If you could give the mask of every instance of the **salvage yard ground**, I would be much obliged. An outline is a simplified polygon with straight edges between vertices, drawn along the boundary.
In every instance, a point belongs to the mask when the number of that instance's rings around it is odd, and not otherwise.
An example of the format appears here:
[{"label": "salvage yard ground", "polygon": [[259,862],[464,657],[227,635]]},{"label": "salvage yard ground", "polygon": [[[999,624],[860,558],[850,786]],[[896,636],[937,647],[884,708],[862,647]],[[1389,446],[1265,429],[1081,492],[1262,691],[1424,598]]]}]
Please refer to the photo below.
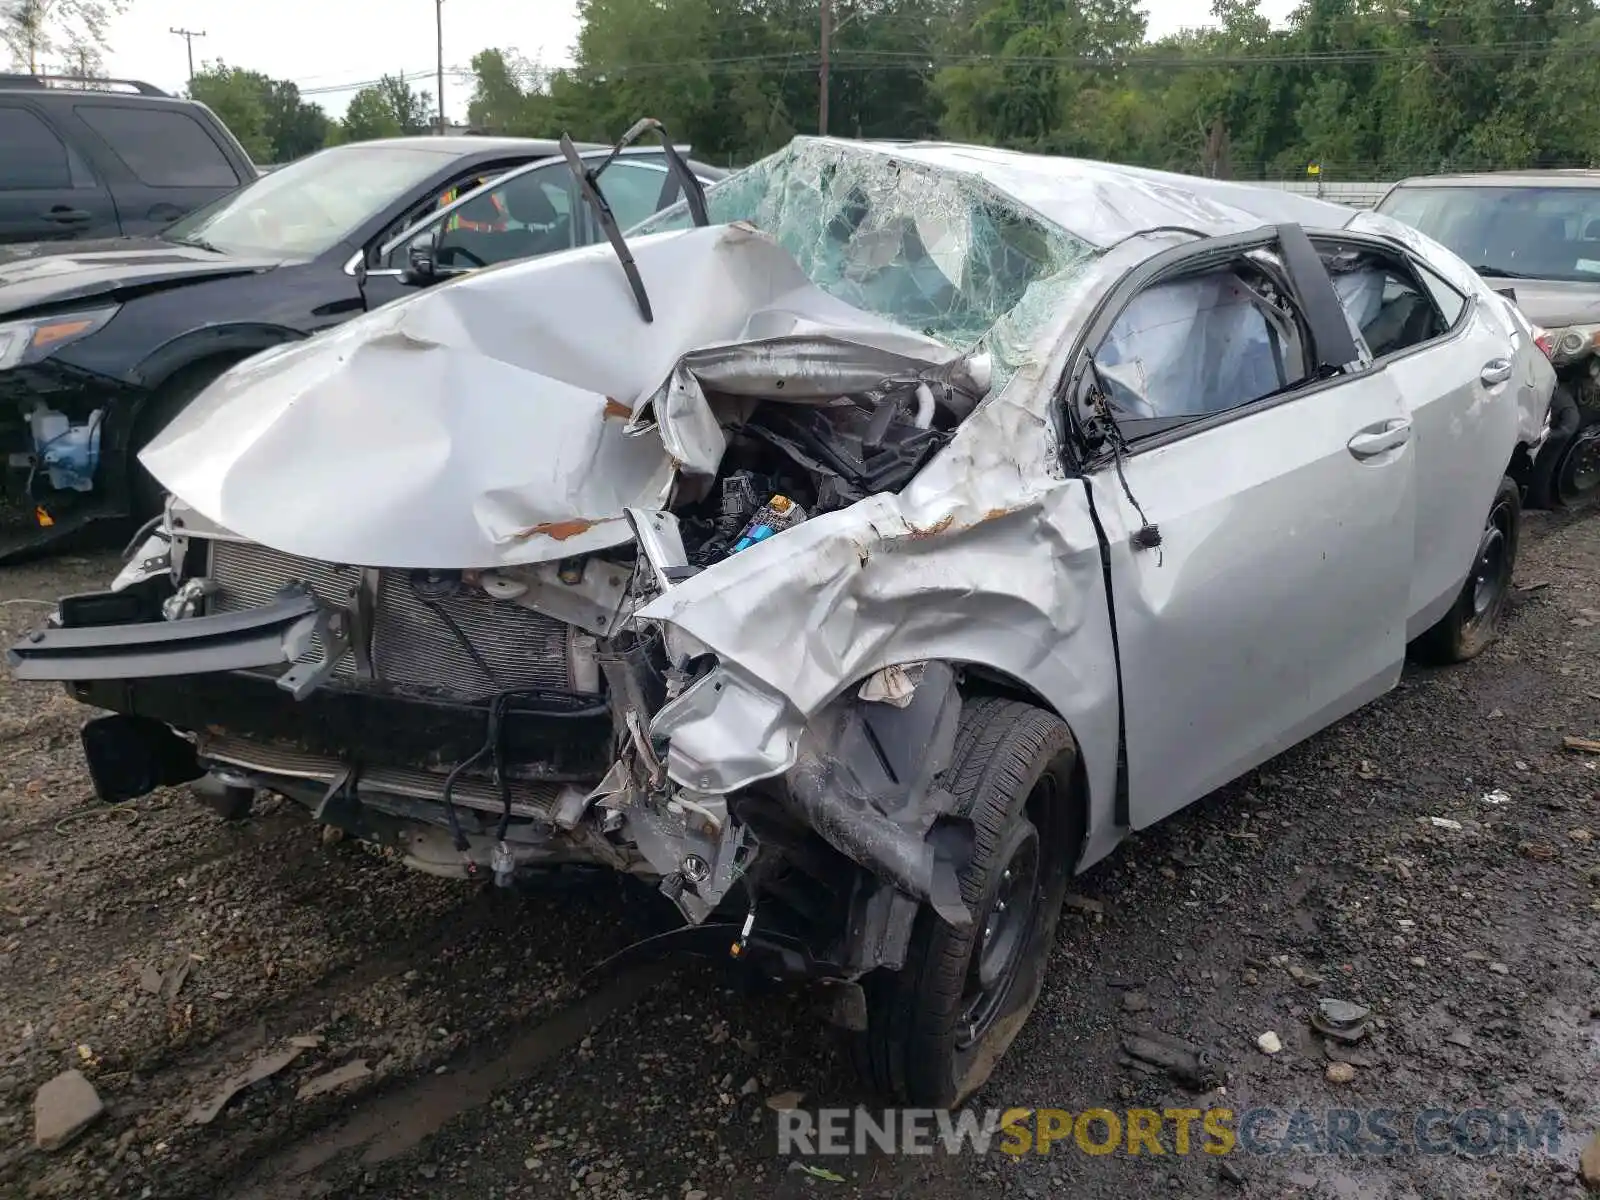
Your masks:
[{"label": "salvage yard ground", "polygon": [[[1133,842],[1076,883],[1039,1010],[976,1103],[979,1107],[1308,1109],[1561,1109],[1566,1125],[1556,1152],[1513,1156],[1088,1156],[1064,1142],[1052,1155],[816,1159],[830,1180],[775,1154],[773,1097],[799,1091],[807,1107],[863,1102],[835,1039],[794,996],[749,992],[733,977],[696,963],[637,966],[585,983],[583,971],[664,924],[663,901],[608,878],[511,893],[424,878],[349,842],[328,841],[284,801],[261,802],[250,822],[229,827],[172,791],[113,810],[94,805],[76,741],[84,713],[55,689],[0,682],[0,1195],[82,1197],[664,1197],[919,1196],[1307,1195],[1366,1200],[1468,1196],[1579,1197],[1578,1154],[1600,1123],[1600,834],[1600,757],[1563,740],[1600,737],[1600,516],[1529,514],[1507,634],[1485,657],[1461,669],[1409,672],[1399,691]],[[38,600],[103,585],[115,566],[103,557],[6,570],[0,577],[0,627],[8,641],[46,612]],[[108,1111],[64,1150],[34,1149],[33,1096],[48,1079],[75,1067],[92,1081]],[[1206,1048],[1227,1090],[1200,1095],[1125,1061],[1120,1048],[1136,1025]],[[1308,1022],[1320,997],[1371,1005],[1375,1016],[1342,1081]],[[231,1081],[257,1064],[266,1076],[217,1107]],[[1271,1057],[1256,1047],[1268,1031],[1284,1046]]]}]

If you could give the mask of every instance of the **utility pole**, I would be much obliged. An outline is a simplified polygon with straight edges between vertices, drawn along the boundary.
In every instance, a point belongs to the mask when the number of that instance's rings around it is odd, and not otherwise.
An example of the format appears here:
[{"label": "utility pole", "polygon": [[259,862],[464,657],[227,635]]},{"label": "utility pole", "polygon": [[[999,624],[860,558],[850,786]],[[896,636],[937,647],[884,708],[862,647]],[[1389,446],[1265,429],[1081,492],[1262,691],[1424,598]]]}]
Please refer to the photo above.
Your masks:
[{"label": "utility pole", "polygon": [[438,125],[438,135],[444,137],[446,130],[444,95],[444,68],[442,18],[442,9],[444,0],[435,0],[436,8],[437,87]]},{"label": "utility pole", "polygon": [[189,79],[191,86],[194,79],[195,73],[193,50],[193,40],[198,37],[202,38],[206,36],[206,31],[193,31],[177,28],[169,28],[170,33],[185,38],[187,47]]},{"label": "utility pole", "polygon": [[830,60],[832,27],[832,0],[820,0],[821,27],[820,31],[819,112],[819,134],[825,136],[828,132],[829,114]]}]

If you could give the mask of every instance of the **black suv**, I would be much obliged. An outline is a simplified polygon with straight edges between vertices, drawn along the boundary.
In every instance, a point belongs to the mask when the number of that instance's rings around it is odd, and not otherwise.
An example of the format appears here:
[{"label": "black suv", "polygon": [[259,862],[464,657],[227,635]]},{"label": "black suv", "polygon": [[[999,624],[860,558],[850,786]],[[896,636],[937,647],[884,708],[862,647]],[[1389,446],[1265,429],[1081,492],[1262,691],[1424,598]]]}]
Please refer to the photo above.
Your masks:
[{"label": "black suv", "polygon": [[0,74],[0,243],[89,239],[153,234],[185,214],[258,177],[259,172],[232,134],[204,104],[172,97],[147,84],[130,81],[95,81],[91,84],[45,76]]}]

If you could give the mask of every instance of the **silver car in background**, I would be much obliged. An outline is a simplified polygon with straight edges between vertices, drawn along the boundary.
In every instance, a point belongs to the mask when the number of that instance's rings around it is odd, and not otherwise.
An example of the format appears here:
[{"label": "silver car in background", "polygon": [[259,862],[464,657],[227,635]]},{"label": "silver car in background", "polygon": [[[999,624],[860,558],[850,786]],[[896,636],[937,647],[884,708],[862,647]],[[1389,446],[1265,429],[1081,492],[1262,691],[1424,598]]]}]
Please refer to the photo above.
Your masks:
[{"label": "silver car in background", "polygon": [[1450,248],[1525,314],[1554,366],[1559,380],[1552,402],[1550,433],[1534,464],[1526,499],[1539,508],[1572,505],[1600,495],[1600,170],[1532,170],[1413,178],[1398,183],[1379,201],[1378,211],[1414,227]]},{"label": "silver car in background", "polygon": [[85,727],[86,754],[101,795],[119,798],[202,775],[213,798],[270,789],[427,871],[504,882],[549,864],[597,863],[653,882],[736,959],[829,988],[870,1082],[913,1103],[952,1104],[982,1084],[1034,1007],[1068,880],[1124,840],[1395,686],[1408,650],[1438,663],[1469,659],[1492,640],[1517,552],[1520,486],[1543,434],[1554,374],[1525,320],[1452,253],[1386,218],[1248,186],[972,147],[802,139],[688,202],[607,245],[478,272],[234,368],[167,429],[143,460],[174,496],[165,523],[108,592],[64,599],[54,622],[12,648],[19,678],[65,680],[73,696],[116,713]]}]

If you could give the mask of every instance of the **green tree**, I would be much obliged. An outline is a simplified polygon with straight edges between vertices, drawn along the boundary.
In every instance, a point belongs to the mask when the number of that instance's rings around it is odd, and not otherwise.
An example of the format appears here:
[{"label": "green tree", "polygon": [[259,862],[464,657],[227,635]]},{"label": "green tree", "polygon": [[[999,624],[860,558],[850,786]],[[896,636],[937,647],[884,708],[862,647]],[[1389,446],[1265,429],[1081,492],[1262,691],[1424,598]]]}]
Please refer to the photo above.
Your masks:
[{"label": "green tree", "polygon": [[402,77],[384,76],[378,83],[362,89],[352,97],[343,122],[340,140],[348,142],[426,133],[431,125],[434,112],[431,95],[428,91],[415,92]]},{"label": "green tree", "polygon": [[263,74],[225,65],[221,60],[205,64],[204,69],[196,74],[189,87],[189,95],[211,108],[238,140],[253,160],[259,163],[274,162],[274,150],[266,126],[266,112],[263,96],[272,82]]},{"label": "green tree", "polygon": [[945,104],[944,127],[951,136],[1055,153],[1091,153],[1105,149],[1108,97],[1118,90],[1117,72],[1143,40],[1145,25],[1142,11],[1133,0],[991,0],[976,11],[971,32],[957,42],[964,61],[941,70],[934,83]]},{"label": "green tree", "polygon": [[545,73],[510,49],[486,49],[471,59],[474,90],[468,109],[468,122],[475,129],[511,136],[552,136],[550,104]]},{"label": "green tree", "polygon": [[96,58],[107,46],[107,32],[111,19],[126,10],[129,0],[0,0],[0,36],[10,51],[14,66],[35,74],[41,72],[46,58],[61,52],[82,62],[84,54],[93,53]]},{"label": "green tree", "polygon": [[[1076,154],[1217,176],[1304,178],[1308,162],[1321,162],[1330,178],[1383,178],[1442,169],[1586,164],[1600,157],[1600,0],[1303,0],[1286,21],[1274,27],[1255,0],[1212,0],[1210,26],[1147,43],[1139,0],[835,0],[829,131],[844,136],[915,138],[936,135],[1052,153]],[[644,114],[656,116],[702,157],[719,162],[744,162],[818,126],[819,1],[809,0],[579,0],[581,28],[571,69],[538,73],[509,51],[487,51],[474,60],[473,121],[498,130],[609,139]]]},{"label": "green tree", "polygon": [[257,163],[285,163],[320,148],[326,139],[329,122],[321,108],[303,100],[296,85],[218,61],[206,64],[191,83],[189,94],[215,111]]},{"label": "green tree", "polygon": [[331,122],[321,107],[303,99],[297,85],[290,81],[270,80],[263,94],[264,132],[272,147],[273,162],[285,163],[313,152],[324,145]]}]

